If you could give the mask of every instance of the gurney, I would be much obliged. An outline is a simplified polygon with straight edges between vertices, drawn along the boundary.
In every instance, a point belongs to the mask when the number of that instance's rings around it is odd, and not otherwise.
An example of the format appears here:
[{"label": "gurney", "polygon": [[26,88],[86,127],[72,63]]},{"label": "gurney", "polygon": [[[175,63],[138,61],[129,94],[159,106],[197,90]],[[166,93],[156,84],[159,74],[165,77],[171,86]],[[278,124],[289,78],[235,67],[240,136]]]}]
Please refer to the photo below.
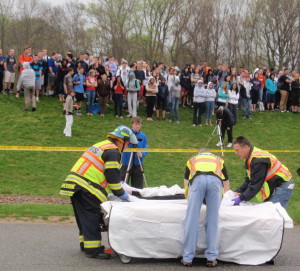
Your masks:
[{"label": "gurney", "polygon": [[[184,221],[187,204],[187,200],[172,200],[164,201],[146,200],[137,202],[118,202],[108,201],[102,204],[101,207],[105,214],[105,219],[108,224],[108,238],[111,248],[119,255],[122,262],[127,264],[133,258],[154,258],[158,259],[177,258],[182,257],[183,245],[183,241]],[[272,260],[279,253],[283,239],[284,229],[293,227],[293,222],[283,207],[279,204],[274,204],[270,202],[255,205],[237,206],[220,206],[220,214],[218,240],[219,255],[218,260],[240,264],[251,265],[257,265],[266,263]],[[196,253],[198,257],[203,257],[204,251],[206,247],[205,236],[205,220],[206,206],[202,205],[199,226],[199,236]]]}]

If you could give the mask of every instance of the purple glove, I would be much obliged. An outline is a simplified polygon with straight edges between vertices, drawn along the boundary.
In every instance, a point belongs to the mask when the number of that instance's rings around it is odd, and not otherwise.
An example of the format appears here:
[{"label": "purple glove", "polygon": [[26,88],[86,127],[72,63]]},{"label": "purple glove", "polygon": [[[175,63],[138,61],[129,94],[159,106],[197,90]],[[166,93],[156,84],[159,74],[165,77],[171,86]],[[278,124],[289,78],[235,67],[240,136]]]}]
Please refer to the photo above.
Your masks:
[{"label": "purple glove", "polygon": [[234,203],[234,205],[239,205],[240,201],[241,203],[241,199],[239,196],[232,199],[232,200]]}]

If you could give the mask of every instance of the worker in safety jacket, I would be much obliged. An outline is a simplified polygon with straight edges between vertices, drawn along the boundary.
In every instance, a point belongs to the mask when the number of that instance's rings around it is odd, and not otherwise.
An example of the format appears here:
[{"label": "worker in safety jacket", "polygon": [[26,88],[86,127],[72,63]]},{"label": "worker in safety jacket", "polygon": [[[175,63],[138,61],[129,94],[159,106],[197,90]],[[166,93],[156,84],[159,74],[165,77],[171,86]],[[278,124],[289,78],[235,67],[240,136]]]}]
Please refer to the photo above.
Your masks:
[{"label": "worker in safety jacket", "polygon": [[107,134],[107,140],[102,141],[92,146],[86,151],[81,156],[72,168],[71,171],[61,186],[59,193],[64,196],[70,196],[79,230],[81,251],[85,251],[87,257],[101,259],[107,259],[112,256],[105,252],[104,246],[101,246],[101,229],[100,224],[104,222],[100,208],[100,204],[108,200],[107,196],[111,193],[123,200],[131,201],[134,197],[125,192],[121,185],[120,170],[121,152],[127,147],[129,143],[134,144],[138,143],[136,136],[132,133],[131,129],[123,125],[116,128],[114,131]]},{"label": "worker in safety jacket", "polygon": [[183,251],[183,258],[180,263],[185,266],[191,267],[195,252],[198,238],[199,226],[199,217],[202,204],[205,199],[206,205],[206,235],[207,247],[205,251],[205,256],[207,260],[207,266],[211,267],[217,265],[216,259],[218,255],[217,242],[218,223],[219,213],[219,208],[221,203],[223,184],[224,184],[225,191],[229,190],[229,182],[227,173],[223,159],[213,154],[208,149],[204,148],[199,150],[197,155],[188,160],[185,171],[184,182],[185,185],[189,184],[188,195],[188,205],[185,219]]},{"label": "worker in safety jacket", "polygon": [[248,139],[240,135],[233,143],[235,154],[242,159],[245,159],[245,167],[247,170],[247,174],[244,182],[235,192],[234,204],[238,205],[242,200],[247,201],[255,197],[258,202],[269,201],[275,203],[279,202],[285,209],[292,194],[294,186],[294,182],[291,180],[292,176],[288,168],[284,165],[273,155],[261,149],[254,147]]}]

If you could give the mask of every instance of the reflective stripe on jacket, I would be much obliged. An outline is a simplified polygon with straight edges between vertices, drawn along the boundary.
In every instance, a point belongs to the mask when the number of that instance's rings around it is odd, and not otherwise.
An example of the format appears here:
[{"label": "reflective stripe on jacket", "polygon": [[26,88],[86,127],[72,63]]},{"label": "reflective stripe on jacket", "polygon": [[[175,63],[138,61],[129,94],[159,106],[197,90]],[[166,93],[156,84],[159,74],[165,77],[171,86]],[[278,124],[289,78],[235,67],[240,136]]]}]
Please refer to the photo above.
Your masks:
[{"label": "reflective stripe on jacket", "polygon": [[258,148],[254,147],[252,152],[247,162],[247,167],[248,167],[247,171],[249,179],[250,178],[251,174],[251,162],[253,158],[268,158],[270,161],[271,166],[270,167],[267,172],[267,174],[260,192],[257,193],[256,197],[259,202],[261,202],[270,197],[270,191],[269,186],[267,182],[276,175],[280,177],[285,181],[289,181],[290,180],[292,176],[287,167],[282,164],[275,156],[269,153]]},{"label": "reflective stripe on jacket", "polygon": [[223,159],[213,154],[208,152],[204,152],[193,157],[187,162],[187,167],[188,167],[190,171],[189,180],[191,180],[197,172],[204,173],[213,173],[218,176],[221,180],[224,180],[225,178],[222,171],[223,167],[224,161]]}]

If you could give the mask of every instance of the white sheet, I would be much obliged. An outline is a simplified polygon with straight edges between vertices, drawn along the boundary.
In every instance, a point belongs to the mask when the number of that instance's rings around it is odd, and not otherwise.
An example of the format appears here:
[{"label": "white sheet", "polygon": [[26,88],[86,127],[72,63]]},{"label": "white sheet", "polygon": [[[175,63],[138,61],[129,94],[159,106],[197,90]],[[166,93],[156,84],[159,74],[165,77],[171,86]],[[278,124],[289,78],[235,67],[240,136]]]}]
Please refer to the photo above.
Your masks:
[{"label": "white sheet", "polygon": [[[135,258],[176,258],[182,256],[183,232],[183,225],[187,204],[187,200],[179,200],[175,201],[154,201],[132,202],[105,202],[101,206],[109,218],[109,242],[111,246],[117,253]],[[284,209],[279,204],[265,203],[252,206],[221,206],[220,211],[219,236],[218,246],[219,248],[219,260],[234,262],[240,264],[256,265],[265,263],[273,258],[277,254],[280,249],[283,236],[284,224],[284,220],[287,221],[286,225],[292,228],[292,221]],[[206,246],[205,241],[205,232],[204,227],[206,207],[202,206],[199,224],[199,238],[197,248],[197,255],[201,257]]]}]

